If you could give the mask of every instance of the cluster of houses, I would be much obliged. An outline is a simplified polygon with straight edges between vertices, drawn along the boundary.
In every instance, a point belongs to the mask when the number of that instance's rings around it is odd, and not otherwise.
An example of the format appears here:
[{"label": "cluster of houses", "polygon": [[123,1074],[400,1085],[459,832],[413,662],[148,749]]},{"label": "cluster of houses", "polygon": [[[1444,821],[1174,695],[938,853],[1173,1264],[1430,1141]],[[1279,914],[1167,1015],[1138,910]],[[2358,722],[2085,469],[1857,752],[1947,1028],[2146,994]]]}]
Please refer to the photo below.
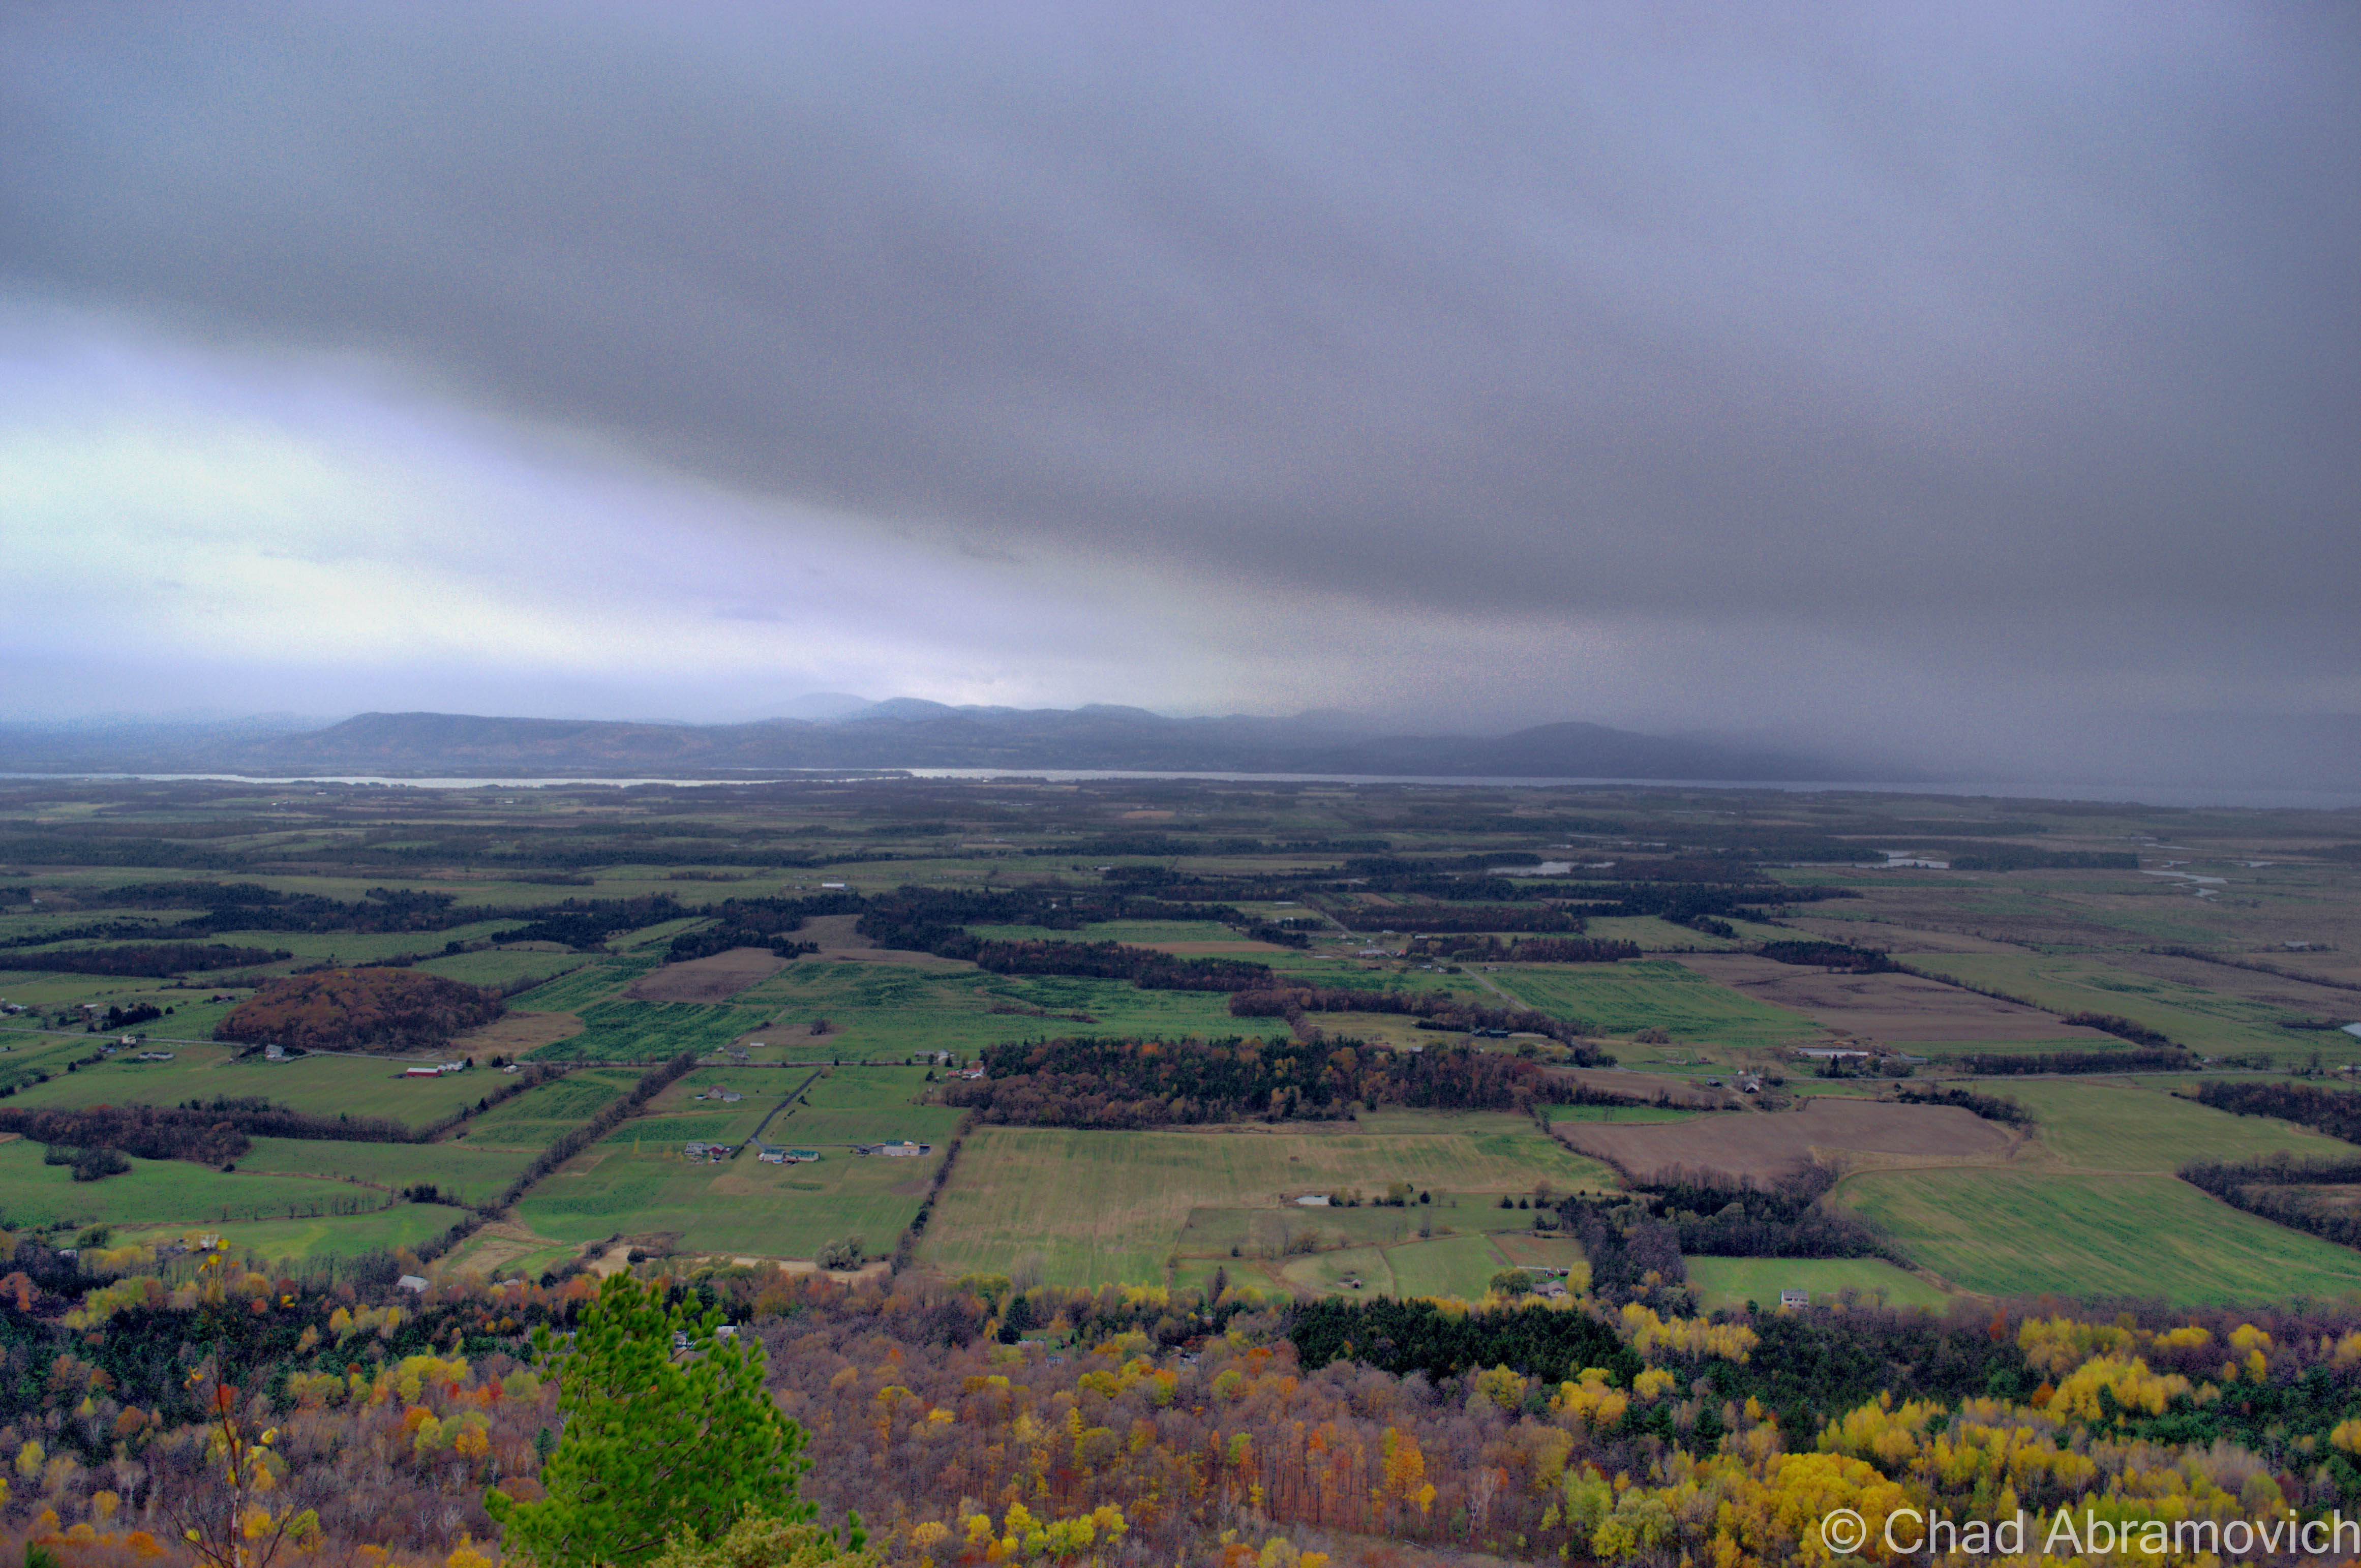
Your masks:
[{"label": "cluster of houses", "polygon": [[[817,1162],[822,1157],[818,1149],[764,1144],[757,1146],[757,1157],[760,1162],[775,1164]],[[853,1153],[860,1156],[878,1155],[892,1157],[913,1157],[931,1152],[931,1145],[905,1141],[878,1144],[856,1144],[850,1146]],[[725,1161],[737,1152],[735,1146],[691,1140],[684,1144],[684,1157],[690,1161]]]},{"label": "cluster of houses", "polygon": [[[853,1153],[860,1156],[878,1155],[892,1157],[912,1157],[931,1152],[931,1145],[905,1140],[898,1142],[877,1144],[856,1144],[850,1146]],[[770,1145],[758,1146],[757,1158],[762,1162],[775,1164],[817,1162],[822,1157],[818,1149]],[[692,1144],[687,1146],[693,1151],[705,1146]]]}]

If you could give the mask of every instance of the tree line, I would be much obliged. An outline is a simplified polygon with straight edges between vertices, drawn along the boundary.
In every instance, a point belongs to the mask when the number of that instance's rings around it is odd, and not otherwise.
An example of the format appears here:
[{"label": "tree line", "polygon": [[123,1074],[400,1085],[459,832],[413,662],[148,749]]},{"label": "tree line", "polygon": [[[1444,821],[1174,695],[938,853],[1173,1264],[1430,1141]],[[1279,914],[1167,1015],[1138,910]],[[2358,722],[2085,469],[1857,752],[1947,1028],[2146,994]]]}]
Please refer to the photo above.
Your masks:
[{"label": "tree line", "polygon": [[2193,1094],[2183,1095],[2213,1108],[2242,1115],[2268,1116],[2292,1122],[2350,1143],[2361,1144],[2361,1091],[2334,1090],[2299,1084],[2210,1080],[2201,1083]]},{"label": "tree line", "polygon": [[1960,1088],[1905,1083],[1897,1087],[1894,1097],[1898,1102],[1946,1106],[1966,1110],[1979,1118],[2008,1125],[2031,1126],[2036,1119],[2022,1104],[2013,1099],[1982,1094]]},{"label": "tree line", "polygon": [[1459,993],[1437,991],[1373,991],[1300,985],[1276,984],[1234,993],[1228,1008],[1235,1017],[1283,1017],[1292,1023],[1312,1013],[1356,1013],[1411,1016],[1447,1030],[1537,1034],[1568,1046],[1574,1053],[1570,1059],[1577,1066],[1611,1066],[1616,1059],[1588,1044],[1583,1036],[1596,1033],[1596,1025],[1521,1008],[1488,1005]]},{"label": "tree line", "polygon": [[1642,949],[1633,941],[1609,938],[1535,937],[1503,942],[1496,936],[1422,938],[1411,943],[1411,953],[1464,963],[1522,962],[1540,963],[1610,963],[1642,957]]},{"label": "tree line", "polygon": [[93,948],[12,952],[5,962],[12,969],[126,977],[167,978],[185,972],[254,967],[290,958],[290,952],[252,947],[181,941]]},{"label": "tree line", "polygon": [[2327,1186],[2361,1187],[2361,1158],[2300,1160],[2282,1156],[2246,1162],[2196,1162],[2181,1167],[2177,1174],[2183,1179],[2235,1208],[2290,1228],[2309,1232],[2343,1245],[2361,1251],[2361,1213],[2341,1213],[2320,1203],[2317,1195],[2290,1190]]},{"label": "tree line", "polygon": [[2018,1054],[1994,1053],[1964,1053],[1946,1059],[1970,1076],[1980,1077],[2103,1074],[2128,1072],[2185,1070],[2197,1065],[2194,1057],[2177,1047],[2167,1049],[2144,1048],[2105,1051],[2070,1051]]},{"label": "tree line", "polygon": [[739,948],[763,948],[788,959],[818,950],[816,943],[798,941],[794,936],[809,917],[851,912],[866,905],[859,894],[826,893],[807,898],[733,898],[708,910],[717,924],[675,937],[667,947],[664,961],[670,963],[697,959]]},{"label": "tree line", "polygon": [[1894,971],[1897,968],[1884,950],[1857,948],[1841,942],[1804,940],[1776,940],[1764,943],[1757,949],[1759,956],[1784,964],[1867,973]]},{"label": "tree line", "polygon": [[1962,871],[2004,872],[2035,869],[2095,869],[2136,871],[2140,862],[2136,852],[2054,850],[2002,845],[1948,854],[1950,868]]},{"label": "tree line", "polygon": [[58,1147],[117,1150],[144,1158],[182,1160],[220,1168],[241,1158],[251,1147],[248,1136],[227,1118],[170,1107],[101,1107],[75,1110],[37,1110],[0,1107],[0,1129]]},{"label": "tree line", "polygon": [[1460,1046],[1409,1053],[1357,1041],[1231,1038],[1222,1040],[1068,1038],[988,1047],[983,1054],[985,1079],[954,1082],[944,1091],[945,1102],[972,1110],[986,1123],[1082,1127],[1139,1127],[1245,1120],[1344,1120],[1358,1106],[1394,1104],[1421,1108],[1518,1110],[1563,1100],[1570,1091],[1562,1080],[1533,1062]]},{"label": "tree line", "polygon": [[1323,907],[1349,927],[1362,930],[1381,928],[1406,933],[1466,933],[1517,932],[1575,935],[1586,929],[1584,916],[1558,905],[1491,905],[1480,908],[1444,908],[1432,905],[1345,905],[1332,902]]}]

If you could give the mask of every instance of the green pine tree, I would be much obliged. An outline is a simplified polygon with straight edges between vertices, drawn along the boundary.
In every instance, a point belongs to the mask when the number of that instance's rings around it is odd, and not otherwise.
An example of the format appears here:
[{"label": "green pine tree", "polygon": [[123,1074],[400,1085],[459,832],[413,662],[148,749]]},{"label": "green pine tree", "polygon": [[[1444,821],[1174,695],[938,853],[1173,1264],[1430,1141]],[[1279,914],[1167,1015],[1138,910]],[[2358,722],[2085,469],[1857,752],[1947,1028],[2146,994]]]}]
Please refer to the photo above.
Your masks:
[{"label": "green pine tree", "polygon": [[[552,1369],[558,1382],[563,1431],[542,1472],[544,1499],[522,1504],[494,1489],[486,1496],[487,1509],[502,1526],[505,1554],[548,1568],[639,1563],[664,1549],[668,1538],[717,1541],[751,1512],[787,1525],[807,1522],[814,1506],[796,1499],[807,1433],[779,1412],[764,1387],[764,1353],[752,1335],[718,1336],[719,1310],[696,1310],[694,1299],[666,1308],[660,1290],[618,1272],[586,1309],[574,1341],[554,1347],[545,1326],[534,1335],[535,1362]],[[675,1333],[686,1334],[686,1347],[675,1349]]]}]

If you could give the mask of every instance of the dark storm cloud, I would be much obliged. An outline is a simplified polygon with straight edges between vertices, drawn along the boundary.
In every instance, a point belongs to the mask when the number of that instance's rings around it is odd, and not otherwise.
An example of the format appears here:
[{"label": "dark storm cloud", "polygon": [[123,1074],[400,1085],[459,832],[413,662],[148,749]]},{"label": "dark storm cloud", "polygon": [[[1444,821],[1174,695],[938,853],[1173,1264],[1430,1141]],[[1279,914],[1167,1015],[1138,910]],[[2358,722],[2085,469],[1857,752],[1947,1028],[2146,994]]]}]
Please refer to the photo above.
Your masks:
[{"label": "dark storm cloud", "polygon": [[233,340],[363,351],[475,404],[587,428],[726,482],[876,517],[996,560],[1039,551],[1345,595],[1407,612],[1744,621],[1747,640],[1837,620],[1987,686],[2029,663],[2095,682],[2251,669],[2221,701],[2253,702],[2279,669],[2344,670],[2356,546],[2356,24],[2341,7],[852,6],[659,8],[49,5],[13,11],[5,32],[6,201],[0,267],[22,287]]}]

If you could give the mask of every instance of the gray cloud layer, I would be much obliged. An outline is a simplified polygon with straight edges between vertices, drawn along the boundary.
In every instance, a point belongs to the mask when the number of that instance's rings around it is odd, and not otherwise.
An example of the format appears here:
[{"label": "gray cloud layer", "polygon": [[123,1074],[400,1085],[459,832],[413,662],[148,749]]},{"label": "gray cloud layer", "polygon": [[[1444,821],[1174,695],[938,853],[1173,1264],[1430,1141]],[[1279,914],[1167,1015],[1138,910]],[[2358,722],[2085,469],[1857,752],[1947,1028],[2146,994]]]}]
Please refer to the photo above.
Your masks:
[{"label": "gray cloud layer", "polygon": [[457,400],[588,429],[725,483],[860,513],[985,554],[1153,562],[1206,586],[1240,578],[1405,616],[1634,619],[1701,641],[1666,685],[1835,623],[1997,706],[2028,675],[2143,705],[2356,708],[2350,600],[2360,574],[2354,258],[2361,252],[2361,28],[2349,8],[2226,5],[1686,7],[1633,6],[742,6],[658,20],[653,7],[28,6],[0,25],[6,190],[0,271],[23,286],[232,340],[359,351],[433,379]]}]

